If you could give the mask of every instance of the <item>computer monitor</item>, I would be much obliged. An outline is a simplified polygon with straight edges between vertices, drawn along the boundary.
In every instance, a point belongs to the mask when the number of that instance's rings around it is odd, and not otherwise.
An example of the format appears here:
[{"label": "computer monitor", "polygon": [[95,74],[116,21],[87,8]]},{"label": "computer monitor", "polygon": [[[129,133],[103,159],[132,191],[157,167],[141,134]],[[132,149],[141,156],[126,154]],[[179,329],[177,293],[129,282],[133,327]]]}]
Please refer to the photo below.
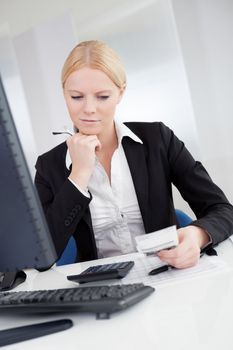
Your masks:
[{"label": "computer monitor", "polygon": [[0,78],[0,178],[0,272],[16,271],[29,268],[45,269],[50,266],[56,261],[57,257],[55,249],[43,212],[40,201],[30,175],[17,132],[7,99],[1,77]]}]

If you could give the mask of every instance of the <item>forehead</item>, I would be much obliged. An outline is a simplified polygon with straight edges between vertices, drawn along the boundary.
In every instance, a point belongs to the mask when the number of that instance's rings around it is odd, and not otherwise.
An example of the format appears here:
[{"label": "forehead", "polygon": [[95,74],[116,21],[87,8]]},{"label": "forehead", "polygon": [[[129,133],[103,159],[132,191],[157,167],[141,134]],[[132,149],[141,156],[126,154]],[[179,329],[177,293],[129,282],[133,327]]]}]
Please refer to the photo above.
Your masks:
[{"label": "forehead", "polygon": [[65,89],[72,90],[85,91],[89,91],[96,90],[94,91],[109,89],[117,89],[116,85],[112,82],[112,81],[104,72],[100,70],[87,67],[83,67],[71,73],[68,77],[65,84]]}]

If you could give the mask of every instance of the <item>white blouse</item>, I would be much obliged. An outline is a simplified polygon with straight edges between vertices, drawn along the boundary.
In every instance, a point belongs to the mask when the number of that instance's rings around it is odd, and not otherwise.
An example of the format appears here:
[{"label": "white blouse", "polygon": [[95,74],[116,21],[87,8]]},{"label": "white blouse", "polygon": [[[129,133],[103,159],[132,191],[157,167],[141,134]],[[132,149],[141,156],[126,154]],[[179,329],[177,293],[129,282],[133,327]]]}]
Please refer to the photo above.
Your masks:
[{"label": "white blouse", "polygon": [[[92,195],[92,199],[89,205],[91,214],[93,228],[97,247],[98,257],[100,258],[130,253],[136,251],[136,246],[134,237],[145,233],[142,219],[132,178],[122,144],[123,137],[127,136],[140,143],[143,143],[133,132],[122,123],[115,123],[116,131],[118,139],[118,147],[113,154],[111,162],[111,185],[104,169],[97,158],[94,170],[88,185],[88,189]],[[71,162],[69,152],[67,152],[66,163],[68,169]],[[75,183],[73,184],[80,190]]]}]

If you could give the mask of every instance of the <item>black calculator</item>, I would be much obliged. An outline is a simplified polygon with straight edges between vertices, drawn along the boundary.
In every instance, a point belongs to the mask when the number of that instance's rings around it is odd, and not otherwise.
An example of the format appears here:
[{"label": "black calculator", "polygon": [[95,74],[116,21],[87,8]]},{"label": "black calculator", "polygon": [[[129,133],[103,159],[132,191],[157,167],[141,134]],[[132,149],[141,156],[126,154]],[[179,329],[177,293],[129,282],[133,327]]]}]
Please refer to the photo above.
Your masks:
[{"label": "black calculator", "polygon": [[134,263],[133,261],[125,261],[127,262],[122,262],[92,266],[83,271],[81,274],[75,275],[71,275],[67,276],[67,279],[71,281],[82,283],[97,281],[100,281],[110,279],[119,279],[125,277],[131,268],[133,267]]}]

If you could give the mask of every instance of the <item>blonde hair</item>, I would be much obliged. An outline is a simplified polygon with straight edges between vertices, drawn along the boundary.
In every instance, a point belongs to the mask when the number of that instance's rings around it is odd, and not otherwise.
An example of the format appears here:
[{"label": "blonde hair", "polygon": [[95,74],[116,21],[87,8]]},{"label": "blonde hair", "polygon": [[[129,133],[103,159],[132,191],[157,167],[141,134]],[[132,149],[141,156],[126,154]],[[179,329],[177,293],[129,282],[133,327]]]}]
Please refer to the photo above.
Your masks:
[{"label": "blonde hair", "polygon": [[94,69],[98,69],[102,71],[112,80],[115,85],[121,89],[126,86],[126,76],[124,68],[122,63],[119,57],[114,50],[104,43],[96,40],[92,40],[90,41],[84,41],[75,46],[68,56],[65,62],[62,71],[61,78],[63,89],[69,75],[75,71],[86,66]]}]

